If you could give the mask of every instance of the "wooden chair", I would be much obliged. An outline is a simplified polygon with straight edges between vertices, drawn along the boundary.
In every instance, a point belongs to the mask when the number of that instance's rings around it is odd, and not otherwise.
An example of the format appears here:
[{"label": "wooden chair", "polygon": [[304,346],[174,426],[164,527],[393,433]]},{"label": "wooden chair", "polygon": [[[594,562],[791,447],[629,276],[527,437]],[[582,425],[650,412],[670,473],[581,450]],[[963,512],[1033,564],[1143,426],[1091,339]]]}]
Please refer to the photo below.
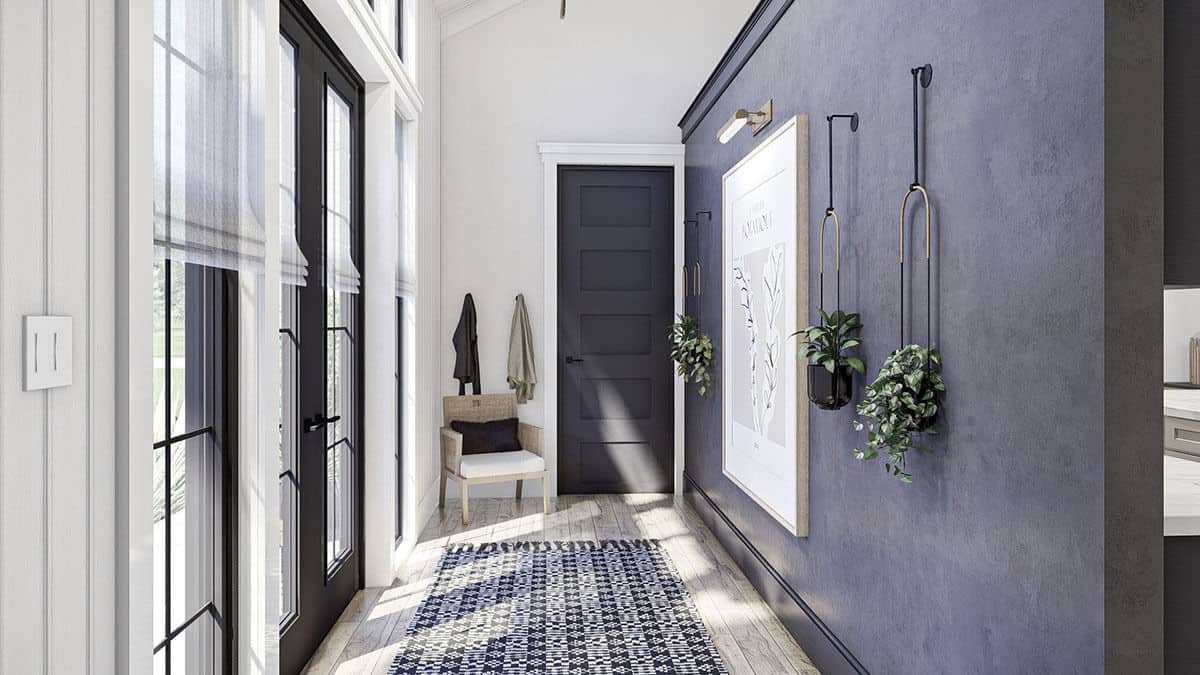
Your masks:
[{"label": "wooden chair", "polygon": [[460,481],[462,496],[462,523],[468,525],[468,490],[470,485],[512,481],[516,481],[516,500],[521,500],[524,480],[542,479],[544,513],[550,514],[550,504],[546,480],[547,472],[543,455],[542,428],[519,422],[518,437],[522,447],[520,451],[462,455],[463,435],[450,429],[452,422],[459,421],[479,423],[517,417],[517,399],[514,393],[470,396],[448,396],[443,399],[444,424],[440,436],[443,467],[440,479],[439,506],[444,507],[447,479],[453,477]]}]

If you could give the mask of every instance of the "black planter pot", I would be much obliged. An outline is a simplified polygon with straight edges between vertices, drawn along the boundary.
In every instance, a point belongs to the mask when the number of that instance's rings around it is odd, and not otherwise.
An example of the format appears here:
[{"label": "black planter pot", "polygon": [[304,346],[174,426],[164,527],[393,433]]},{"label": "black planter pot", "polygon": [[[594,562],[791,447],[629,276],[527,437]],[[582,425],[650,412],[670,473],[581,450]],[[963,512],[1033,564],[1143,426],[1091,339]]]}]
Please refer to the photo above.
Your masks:
[{"label": "black planter pot", "polygon": [[808,395],[811,401],[818,407],[825,410],[836,410],[845,406],[852,400],[852,379],[853,369],[848,365],[840,365],[832,373],[823,366],[810,364],[808,368]]}]

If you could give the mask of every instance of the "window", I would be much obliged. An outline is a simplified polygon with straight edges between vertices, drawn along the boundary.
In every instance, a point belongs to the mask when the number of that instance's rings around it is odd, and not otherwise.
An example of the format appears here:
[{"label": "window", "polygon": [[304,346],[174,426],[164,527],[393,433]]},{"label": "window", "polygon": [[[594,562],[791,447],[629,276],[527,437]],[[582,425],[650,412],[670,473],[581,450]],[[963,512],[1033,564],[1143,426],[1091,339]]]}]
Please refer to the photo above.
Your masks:
[{"label": "window", "polygon": [[393,0],[395,4],[396,25],[395,28],[395,38],[394,42],[397,55],[400,57],[401,61],[405,60],[404,45],[405,12],[407,3],[406,0]]},{"label": "window", "polygon": [[391,39],[393,47],[400,60],[404,62],[404,37],[406,0],[370,0],[378,25],[385,36]]},{"label": "window", "polygon": [[224,672],[226,667],[226,558],[231,541],[227,536],[226,481],[228,460],[222,424],[228,401],[224,395],[225,340],[222,331],[222,271],[163,259],[154,263],[153,348],[154,385],[153,606],[154,673],[163,675]]},{"label": "window", "polygon": [[281,256],[280,337],[280,470],[279,479],[281,530],[280,535],[280,625],[286,630],[298,614],[298,533],[300,482],[297,458],[299,425],[297,379],[299,365],[298,286],[304,285],[307,272],[307,263],[297,244],[295,231],[297,219],[296,186],[297,178],[296,155],[296,46],[280,35],[280,186],[279,191]]},{"label": "window", "polygon": [[299,347],[296,322],[297,289],[293,286],[283,285],[281,289],[280,334],[281,365],[280,382],[281,417],[280,428],[280,471],[279,478],[281,527],[280,540],[281,585],[280,590],[280,625],[286,628],[298,613],[298,585],[297,580],[298,558],[298,522],[300,479],[297,464],[297,445],[298,416],[297,381]]},{"label": "window", "polygon": [[242,67],[229,32],[209,29],[225,25],[234,10],[220,3],[154,0],[154,238],[152,352],[154,441],[151,450],[153,466],[152,659],[155,675],[229,673],[234,619],[230,600],[229,561],[234,559],[229,479],[231,446],[224,422],[234,405],[229,386],[227,331],[233,328],[225,309],[227,271],[261,259],[262,234],[248,219],[230,217],[242,211],[242,179],[256,169],[250,137],[241,135],[240,114],[252,101],[230,90],[239,79],[228,72]]},{"label": "window", "polygon": [[227,312],[227,295],[237,273],[259,274],[265,258],[265,230],[256,217],[265,198],[261,181],[266,144],[261,135],[263,63],[261,50],[245,48],[267,33],[254,3],[223,0],[153,0],[153,90],[154,240],[152,348],[154,441],[152,446],[153,484],[152,636],[154,673],[165,675],[201,675],[230,672],[236,619],[229,576],[235,553],[233,530],[235,501],[231,499],[232,436],[225,423],[236,407],[229,334],[236,331],[236,312]]},{"label": "window", "polygon": [[396,482],[395,493],[394,535],[397,544],[401,541],[403,532],[403,467],[402,452],[404,444],[404,379],[406,374],[404,367],[404,302],[402,298],[396,297],[397,325],[397,371],[396,375],[397,395],[397,416],[395,456],[395,478]]},{"label": "window", "polygon": [[391,215],[396,225],[396,459],[396,543],[400,542],[403,533],[404,515],[404,464],[403,460],[405,415],[408,390],[407,378],[413,376],[406,369],[407,361],[404,355],[404,325],[408,324],[410,318],[405,313],[412,310],[413,305],[405,302],[404,298],[412,298],[415,285],[415,242],[412,225],[404,215],[409,177],[408,163],[405,159],[408,127],[403,120],[396,117],[396,186],[395,213]]},{"label": "window", "polygon": [[326,239],[326,480],[326,549],[327,571],[333,573],[351,551],[354,496],[355,450],[351,436],[352,422],[358,416],[352,408],[355,401],[355,341],[354,328],[357,324],[355,294],[359,292],[360,278],[351,258],[351,233],[353,168],[351,106],[332,86],[326,86],[325,168],[326,182],[325,217]]}]

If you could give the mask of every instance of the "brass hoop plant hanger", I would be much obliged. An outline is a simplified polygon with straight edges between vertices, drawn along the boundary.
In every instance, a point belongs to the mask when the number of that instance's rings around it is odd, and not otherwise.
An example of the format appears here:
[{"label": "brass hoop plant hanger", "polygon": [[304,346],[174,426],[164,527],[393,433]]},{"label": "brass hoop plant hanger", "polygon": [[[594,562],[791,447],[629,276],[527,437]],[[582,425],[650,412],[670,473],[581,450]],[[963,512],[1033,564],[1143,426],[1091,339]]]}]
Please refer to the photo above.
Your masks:
[{"label": "brass hoop plant hanger", "polygon": [[[918,85],[922,88],[929,88],[932,78],[932,65],[927,64],[911,69],[912,79],[913,121],[913,152],[914,178],[902,200],[900,219],[900,256],[899,260],[900,322],[900,346],[905,347],[904,292],[906,249],[906,214],[909,198],[915,193],[920,193],[924,203],[925,217],[925,252],[927,272],[927,336],[930,350],[933,342],[931,317],[932,297],[931,239],[931,218],[930,199],[928,191],[921,183],[920,178],[919,108]],[[931,360],[927,360],[927,367],[932,367]]]},{"label": "brass hoop plant hanger", "polygon": [[[819,309],[824,323],[830,316],[824,310],[825,235],[828,222],[832,219],[836,233],[835,237],[836,311],[833,316],[839,322],[844,320],[841,314],[840,290],[841,236],[842,229],[840,218],[834,206],[833,185],[833,123],[835,119],[848,119],[851,133],[857,132],[860,118],[857,113],[827,115],[828,141],[828,168],[829,202],[820,225],[819,244]],[[825,376],[825,366],[809,365],[809,399],[821,409],[830,410],[840,409],[850,402],[851,383],[839,366],[841,350],[841,326],[834,326],[833,345],[835,357],[832,371]],[[820,394],[814,394],[814,390],[818,385],[818,380],[814,380],[814,373],[819,369],[822,377],[828,377],[829,390],[820,389]]]},{"label": "brass hoop plant hanger", "polygon": [[[820,227],[819,244],[820,248],[819,277],[820,310],[824,311],[825,234],[827,222],[833,218],[836,233],[835,246],[835,262],[836,290],[835,295],[836,309],[840,312],[840,264],[841,226],[840,219],[834,207],[833,188],[833,120],[841,118],[850,120],[850,129],[852,133],[857,131],[859,124],[859,117],[858,113],[827,115],[828,135],[828,171],[829,205],[825,211]],[[834,346],[840,347],[840,343]]]}]

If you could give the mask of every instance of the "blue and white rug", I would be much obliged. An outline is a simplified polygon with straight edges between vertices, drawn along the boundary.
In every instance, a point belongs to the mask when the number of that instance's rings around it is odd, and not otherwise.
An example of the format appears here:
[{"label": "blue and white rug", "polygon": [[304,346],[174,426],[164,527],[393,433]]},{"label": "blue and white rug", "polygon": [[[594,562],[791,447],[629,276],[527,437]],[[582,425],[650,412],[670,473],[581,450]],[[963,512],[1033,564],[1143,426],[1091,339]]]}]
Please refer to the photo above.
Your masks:
[{"label": "blue and white rug", "polygon": [[551,674],[725,674],[719,655],[680,578],[657,541],[637,541],[509,543],[449,546],[439,562],[435,583],[410,622],[399,653],[388,672],[392,675],[477,673],[486,675]]}]

